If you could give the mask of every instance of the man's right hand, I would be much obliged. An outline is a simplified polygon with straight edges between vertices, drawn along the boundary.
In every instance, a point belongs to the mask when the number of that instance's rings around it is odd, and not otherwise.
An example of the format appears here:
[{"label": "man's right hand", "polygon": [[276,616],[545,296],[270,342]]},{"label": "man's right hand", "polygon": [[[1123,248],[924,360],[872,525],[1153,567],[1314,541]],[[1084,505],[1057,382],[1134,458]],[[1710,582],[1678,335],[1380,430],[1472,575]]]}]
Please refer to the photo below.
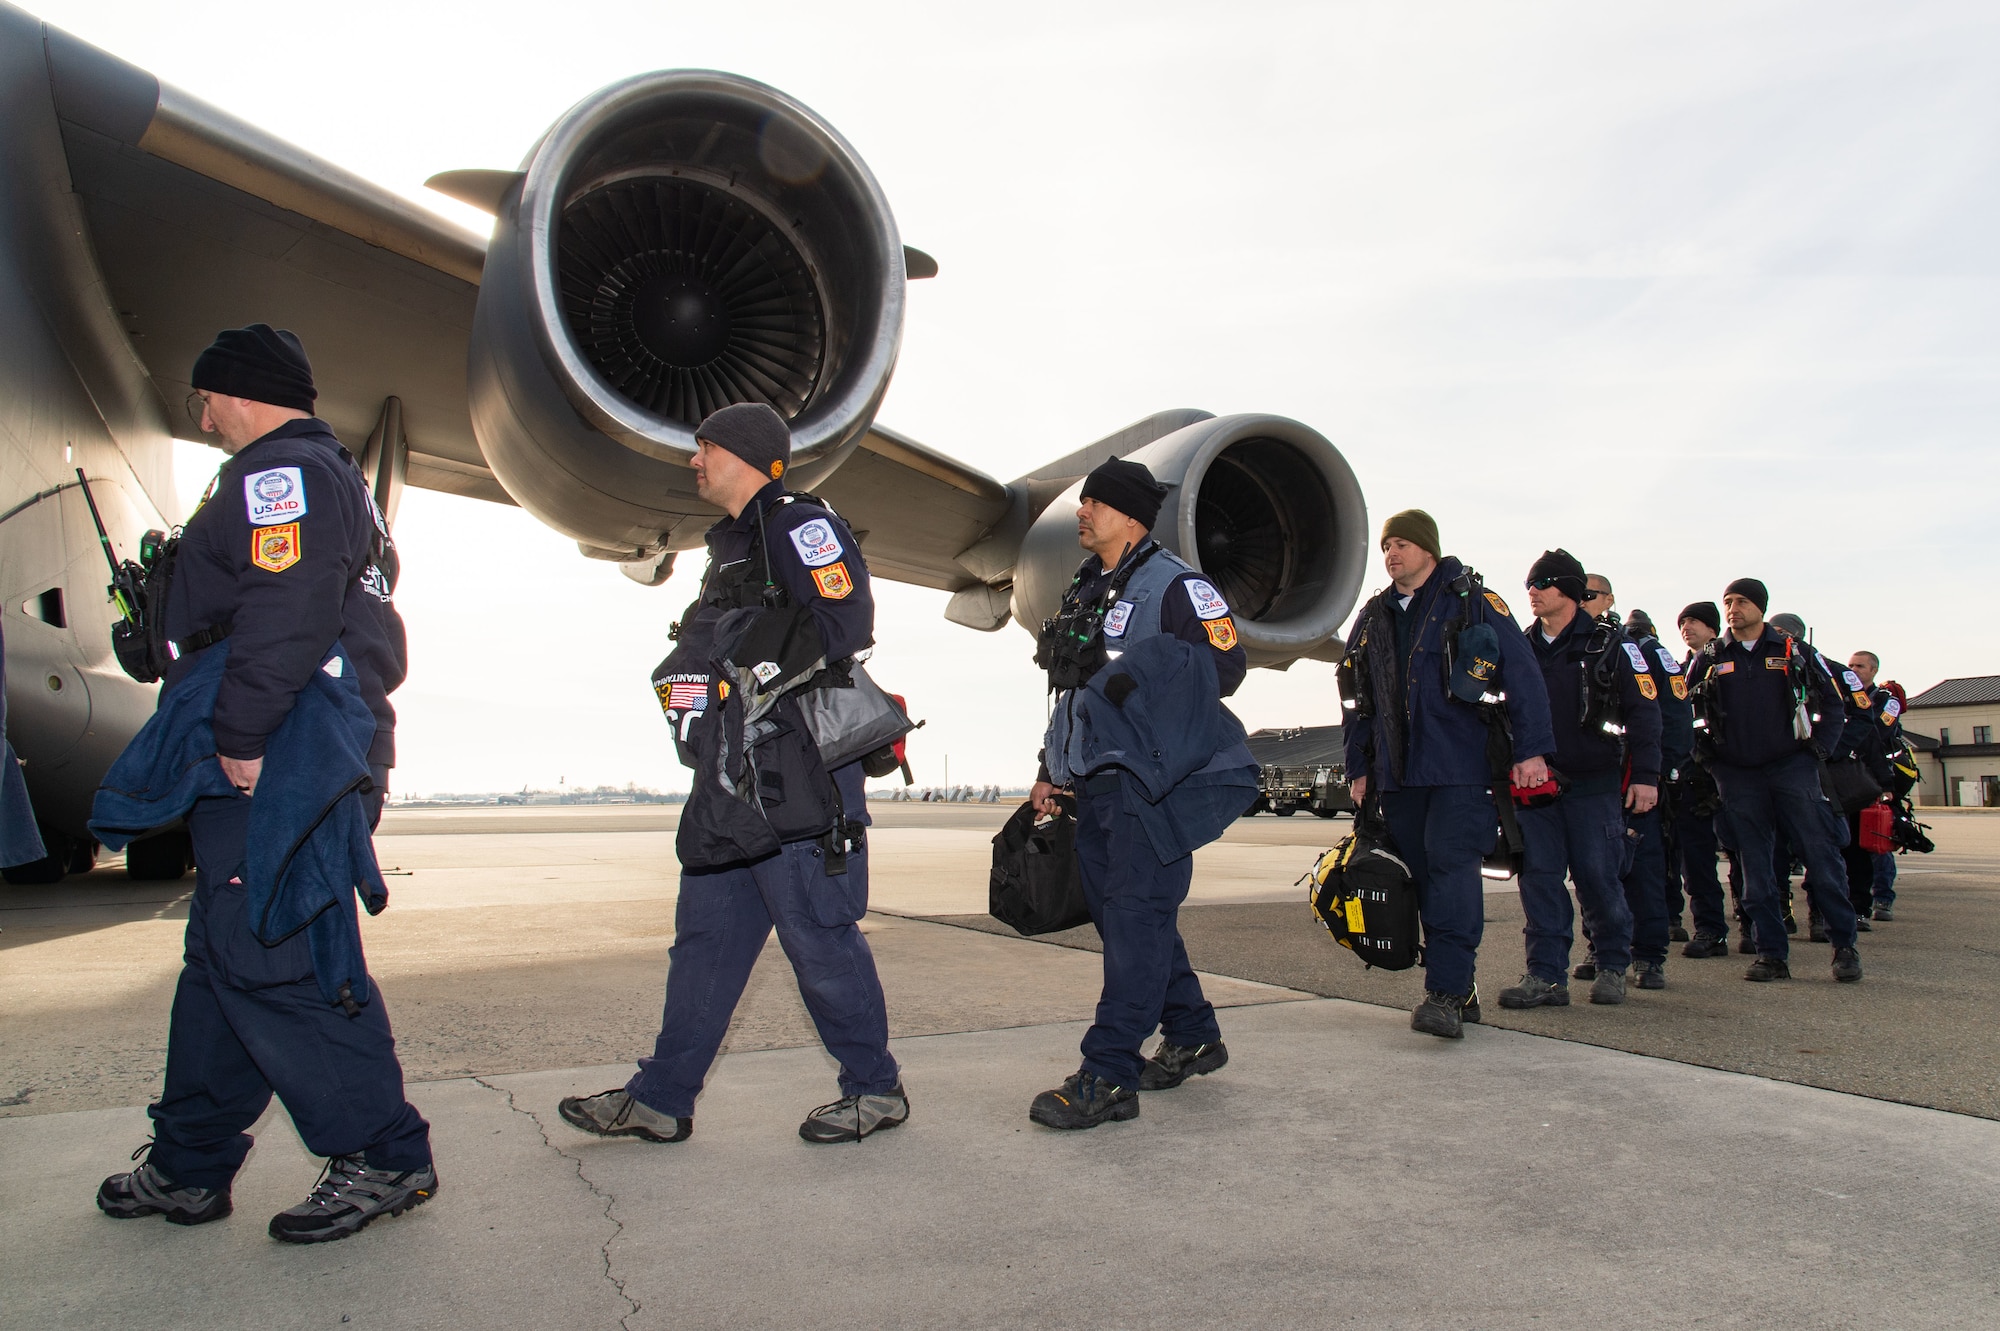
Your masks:
[{"label": "man's right hand", "polygon": [[1548,767],[1545,757],[1536,756],[1515,765],[1511,773],[1511,781],[1514,786],[1525,789],[1531,789],[1545,784],[1549,778]]},{"label": "man's right hand", "polygon": [[1358,805],[1365,800],[1368,782],[1368,778],[1364,776],[1353,779],[1349,784],[1349,791],[1352,801]]},{"label": "man's right hand", "polygon": [[1051,782],[1038,781],[1031,787],[1030,803],[1037,813],[1050,818],[1061,812],[1061,807],[1054,797],[1057,789]]}]

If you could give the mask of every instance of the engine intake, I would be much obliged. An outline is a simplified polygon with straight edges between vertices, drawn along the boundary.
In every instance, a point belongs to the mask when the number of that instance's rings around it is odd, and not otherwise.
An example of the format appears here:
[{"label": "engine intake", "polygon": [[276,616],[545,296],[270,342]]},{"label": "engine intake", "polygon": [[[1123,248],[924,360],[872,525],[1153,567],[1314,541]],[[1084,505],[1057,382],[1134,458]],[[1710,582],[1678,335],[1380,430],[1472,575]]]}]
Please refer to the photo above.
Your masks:
[{"label": "engine intake", "polygon": [[690,470],[694,426],[709,412],[734,402],[768,402],[792,423],[795,484],[808,485],[840,463],[865,431],[886,390],[899,350],[906,278],[901,238],[879,185],[854,149],[811,110],[764,84],[712,71],[666,71],[634,77],[593,94],[558,121],[529,155],[517,187],[502,199],[475,314],[468,368],[474,430],[494,475],[523,508],[595,551],[625,558],[694,544],[714,513],[695,499]]}]

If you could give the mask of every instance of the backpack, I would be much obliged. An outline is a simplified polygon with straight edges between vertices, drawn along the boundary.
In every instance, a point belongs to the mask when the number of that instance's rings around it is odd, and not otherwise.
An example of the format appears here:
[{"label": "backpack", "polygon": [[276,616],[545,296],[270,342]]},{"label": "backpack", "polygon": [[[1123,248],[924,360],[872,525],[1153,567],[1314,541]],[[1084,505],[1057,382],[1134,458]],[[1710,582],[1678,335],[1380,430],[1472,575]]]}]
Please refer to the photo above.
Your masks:
[{"label": "backpack", "polygon": [[1075,849],[1075,804],[1068,796],[1057,795],[1064,812],[1042,823],[1033,805],[1025,800],[992,840],[993,853],[989,887],[989,915],[1027,937],[1078,927],[1091,921]]},{"label": "backpack", "polygon": [[1356,811],[1354,832],[1321,856],[1306,878],[1311,880],[1309,899],[1314,914],[1340,945],[1353,951],[1367,966],[1393,970],[1406,970],[1422,959],[1420,905],[1417,887],[1406,863],[1393,853],[1381,818],[1366,806]]}]

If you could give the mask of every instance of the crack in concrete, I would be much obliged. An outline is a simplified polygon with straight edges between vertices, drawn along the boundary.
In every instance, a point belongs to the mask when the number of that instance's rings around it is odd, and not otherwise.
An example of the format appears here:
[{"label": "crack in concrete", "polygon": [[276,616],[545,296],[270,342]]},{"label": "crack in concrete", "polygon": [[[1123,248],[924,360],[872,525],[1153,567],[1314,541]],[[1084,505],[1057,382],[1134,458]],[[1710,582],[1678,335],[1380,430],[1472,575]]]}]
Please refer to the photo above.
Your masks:
[{"label": "crack in concrete", "polygon": [[628,1311],[618,1319],[621,1331],[630,1331],[629,1319],[641,1310],[642,1304],[628,1294],[625,1281],[614,1273],[611,1246],[623,1235],[624,1223],[614,1214],[615,1196],[602,1188],[585,1173],[583,1159],[566,1151],[552,1140],[540,1116],[532,1110],[520,1107],[512,1091],[494,1084],[481,1076],[473,1075],[469,1079],[481,1086],[504,1096],[510,1111],[529,1118],[544,1145],[574,1167],[577,1177],[595,1197],[602,1201],[604,1218],[615,1228],[599,1249],[605,1279],[628,1306]]}]

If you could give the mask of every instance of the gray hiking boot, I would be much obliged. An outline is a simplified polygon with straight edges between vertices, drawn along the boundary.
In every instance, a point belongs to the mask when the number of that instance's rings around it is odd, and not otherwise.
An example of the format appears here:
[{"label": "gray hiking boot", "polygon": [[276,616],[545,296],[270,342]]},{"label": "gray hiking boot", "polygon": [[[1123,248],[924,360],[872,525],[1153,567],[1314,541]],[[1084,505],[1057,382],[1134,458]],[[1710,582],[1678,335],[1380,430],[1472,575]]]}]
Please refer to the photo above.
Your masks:
[{"label": "gray hiking boot", "polygon": [[439,1189],[435,1166],[403,1171],[371,1169],[360,1156],[330,1158],[315,1188],[303,1202],[273,1216],[269,1226],[270,1237],[290,1243],[313,1243],[342,1239],[364,1228],[378,1217],[399,1215],[427,1201]]},{"label": "gray hiking boot", "polygon": [[1631,979],[1641,990],[1664,990],[1667,986],[1663,963],[1655,961],[1637,961],[1632,966]]},{"label": "gray hiking boot", "polygon": [[1465,1000],[1457,995],[1427,990],[1424,1000],[1412,1011],[1411,1030],[1449,1039],[1462,1039],[1466,1011]]},{"label": "gray hiking boot", "polygon": [[582,1130],[606,1137],[630,1136],[653,1142],[670,1143],[688,1139],[692,1130],[692,1117],[676,1117],[663,1114],[638,1101],[621,1087],[589,1097],[566,1097],[559,1102],[558,1112],[565,1121]]},{"label": "gray hiking boot", "polygon": [[1625,1002],[1627,994],[1627,980],[1624,970],[1599,967],[1589,995],[1589,1002],[1598,1005],[1616,1005]]},{"label": "gray hiking boot", "polygon": [[814,1109],[800,1125],[799,1134],[804,1141],[818,1144],[859,1141],[876,1131],[898,1127],[909,1118],[909,1101],[902,1087],[899,1083],[890,1093],[850,1096]]},{"label": "gray hiking boot", "polygon": [[1226,1065],[1229,1057],[1226,1047],[1221,1041],[1206,1042],[1193,1046],[1182,1046],[1163,1040],[1143,1066],[1139,1087],[1142,1092],[1176,1088],[1190,1076],[1205,1075]]},{"label": "gray hiking boot", "polygon": [[1566,985],[1553,983],[1526,973],[1519,983],[1500,992],[1499,999],[1501,1006],[1510,1009],[1525,1009],[1543,1006],[1567,1006],[1570,1002],[1570,994]]},{"label": "gray hiking boot", "polygon": [[[161,1214],[170,1223],[194,1226],[231,1215],[232,1205],[229,1190],[198,1187],[178,1187],[147,1160],[130,1173],[111,1175],[102,1182],[95,1202],[107,1216],[120,1220]],[[134,1151],[132,1159],[139,1160],[151,1150],[151,1141]]]}]

